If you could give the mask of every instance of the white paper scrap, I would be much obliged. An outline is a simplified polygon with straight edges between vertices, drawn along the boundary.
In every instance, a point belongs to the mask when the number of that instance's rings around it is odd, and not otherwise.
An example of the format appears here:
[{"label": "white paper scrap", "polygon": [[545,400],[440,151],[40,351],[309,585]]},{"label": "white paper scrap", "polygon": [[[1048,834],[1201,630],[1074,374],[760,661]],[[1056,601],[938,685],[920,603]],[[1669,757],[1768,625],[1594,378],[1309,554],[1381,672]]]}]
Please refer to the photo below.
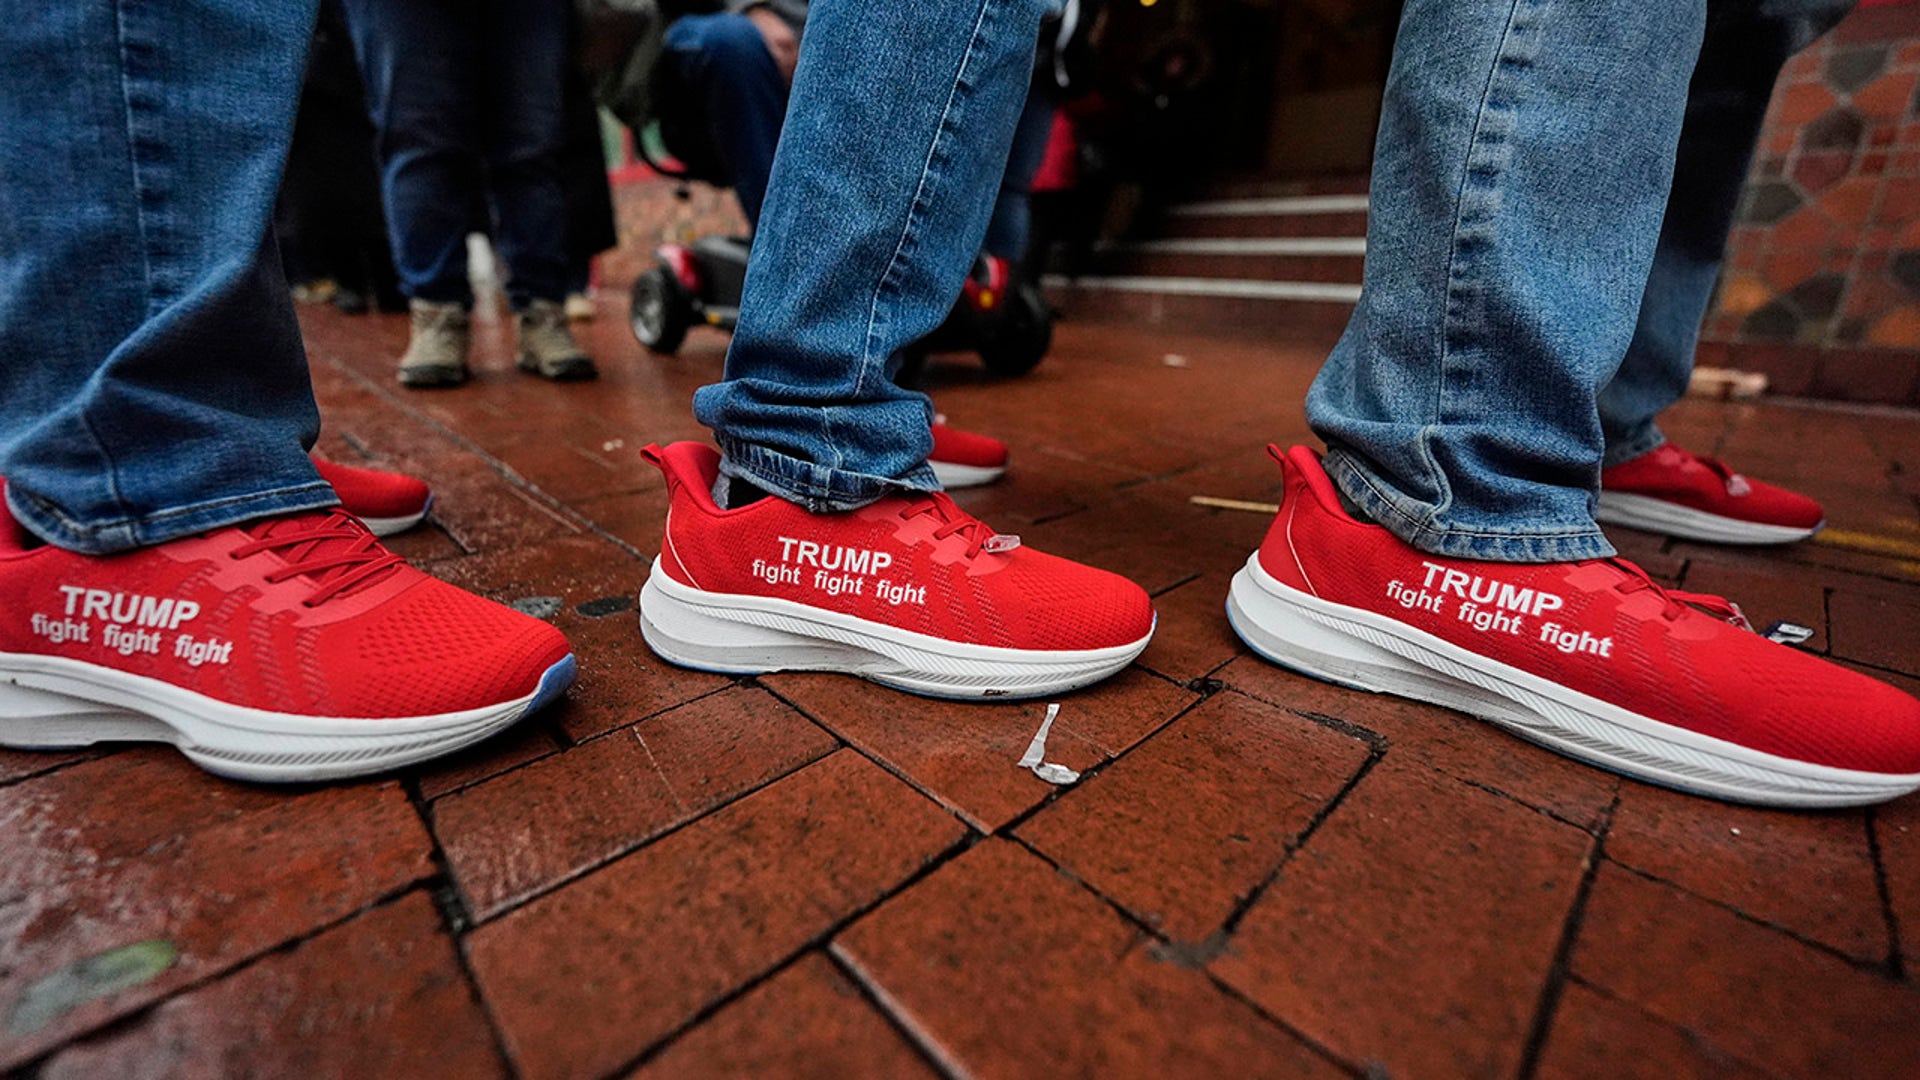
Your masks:
[{"label": "white paper scrap", "polygon": [[1044,763],[1046,743],[1052,725],[1060,710],[1059,703],[1050,703],[1042,723],[1019,762],[1018,767],[1030,769],[1040,778],[1053,784],[1069,784],[1078,780],[1080,776],[1078,772],[1057,763]]}]

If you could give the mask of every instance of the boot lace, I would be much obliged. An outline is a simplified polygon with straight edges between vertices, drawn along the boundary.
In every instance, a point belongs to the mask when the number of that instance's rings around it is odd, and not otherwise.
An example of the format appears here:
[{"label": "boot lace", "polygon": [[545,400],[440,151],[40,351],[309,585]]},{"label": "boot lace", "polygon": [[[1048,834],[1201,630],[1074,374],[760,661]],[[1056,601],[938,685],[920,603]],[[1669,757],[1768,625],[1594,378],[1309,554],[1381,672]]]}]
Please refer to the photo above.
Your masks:
[{"label": "boot lace", "polygon": [[311,608],[381,580],[406,562],[401,556],[388,552],[366,528],[346,512],[336,509],[322,516],[307,515],[271,520],[245,530],[253,539],[228,553],[235,561],[271,551],[280,554],[284,564],[264,576],[267,582],[276,584],[300,577],[312,579],[316,590],[302,602]]}]

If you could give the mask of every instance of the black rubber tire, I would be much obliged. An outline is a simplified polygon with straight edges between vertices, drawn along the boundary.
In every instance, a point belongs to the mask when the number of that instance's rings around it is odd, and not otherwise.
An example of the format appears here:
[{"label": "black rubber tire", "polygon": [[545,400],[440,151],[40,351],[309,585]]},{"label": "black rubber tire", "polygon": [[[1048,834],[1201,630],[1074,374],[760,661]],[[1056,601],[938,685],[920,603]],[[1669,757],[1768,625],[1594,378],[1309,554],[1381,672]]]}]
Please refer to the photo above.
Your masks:
[{"label": "black rubber tire", "polygon": [[680,348],[693,321],[691,298],[673,273],[666,266],[656,266],[637,277],[632,288],[630,307],[630,323],[638,342],[654,353],[671,356]]},{"label": "black rubber tire", "polygon": [[1043,360],[1050,350],[1053,331],[1052,314],[1039,290],[1028,284],[1009,291],[1006,303],[981,346],[980,352],[985,368],[998,376],[1018,376],[1029,372]]}]

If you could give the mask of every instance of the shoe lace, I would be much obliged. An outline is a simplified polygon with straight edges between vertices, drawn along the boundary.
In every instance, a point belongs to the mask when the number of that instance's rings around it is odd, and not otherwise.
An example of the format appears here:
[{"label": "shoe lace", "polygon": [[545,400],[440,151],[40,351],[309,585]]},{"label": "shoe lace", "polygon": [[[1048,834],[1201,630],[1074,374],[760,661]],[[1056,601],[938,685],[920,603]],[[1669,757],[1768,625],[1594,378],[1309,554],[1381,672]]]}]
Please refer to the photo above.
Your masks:
[{"label": "shoe lace", "polygon": [[1677,618],[1689,609],[1699,609],[1734,626],[1751,631],[1754,627],[1737,604],[1721,596],[1667,588],[1656,581],[1641,567],[1626,559],[1614,558],[1603,561],[1628,575],[1616,588],[1626,594],[1650,590],[1663,601],[1662,616],[1670,620]]},{"label": "shoe lace", "polygon": [[317,587],[302,603],[312,608],[385,578],[406,561],[389,551],[351,515],[336,509],[322,516],[306,515],[273,519],[243,530],[254,539],[233,549],[229,554],[235,561],[268,552],[280,552],[284,564],[264,576],[266,581],[276,584],[298,577],[309,577]]},{"label": "shoe lace", "polygon": [[1749,481],[1722,460],[1694,453],[1690,451],[1680,450],[1685,456],[1716,474],[1721,480],[1728,494],[1735,497],[1747,495],[1752,490]]},{"label": "shoe lace", "polygon": [[944,492],[933,492],[903,508],[900,513],[901,520],[906,521],[928,514],[936,516],[942,523],[931,535],[936,541],[960,534],[970,542],[965,557],[971,559],[985,551],[989,553],[1002,553],[1019,547],[1021,542],[1017,535],[1001,534],[995,532],[983,522],[962,510]]}]

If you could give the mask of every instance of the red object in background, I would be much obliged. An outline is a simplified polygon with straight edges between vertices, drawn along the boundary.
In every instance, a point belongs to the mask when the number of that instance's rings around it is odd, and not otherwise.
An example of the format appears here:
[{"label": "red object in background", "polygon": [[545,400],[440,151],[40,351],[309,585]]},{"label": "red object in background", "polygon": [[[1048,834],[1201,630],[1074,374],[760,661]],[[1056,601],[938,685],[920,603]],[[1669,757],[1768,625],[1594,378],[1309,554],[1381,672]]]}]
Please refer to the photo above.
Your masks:
[{"label": "red object in background", "polygon": [[1074,188],[1078,182],[1078,139],[1072,117],[1063,110],[1055,112],[1044,157],[1033,178],[1030,191],[1037,193],[1066,191]]}]

